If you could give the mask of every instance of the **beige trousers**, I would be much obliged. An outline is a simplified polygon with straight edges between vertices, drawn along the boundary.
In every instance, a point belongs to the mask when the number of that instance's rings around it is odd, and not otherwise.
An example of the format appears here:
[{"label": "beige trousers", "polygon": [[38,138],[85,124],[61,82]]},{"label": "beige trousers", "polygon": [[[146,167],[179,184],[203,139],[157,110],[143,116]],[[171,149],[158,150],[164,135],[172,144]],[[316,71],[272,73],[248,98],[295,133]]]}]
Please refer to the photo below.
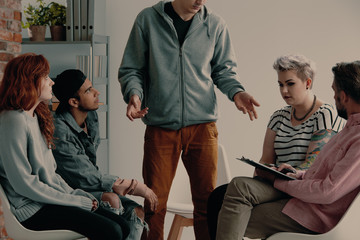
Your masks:
[{"label": "beige trousers", "polygon": [[305,228],[295,221],[286,215],[282,213],[282,210],[290,198],[288,195],[276,189],[268,183],[259,178],[239,177],[235,177],[230,183],[227,188],[223,204],[219,213],[216,240],[240,240],[244,237],[259,239],[264,239],[278,232],[289,232],[314,233]]}]

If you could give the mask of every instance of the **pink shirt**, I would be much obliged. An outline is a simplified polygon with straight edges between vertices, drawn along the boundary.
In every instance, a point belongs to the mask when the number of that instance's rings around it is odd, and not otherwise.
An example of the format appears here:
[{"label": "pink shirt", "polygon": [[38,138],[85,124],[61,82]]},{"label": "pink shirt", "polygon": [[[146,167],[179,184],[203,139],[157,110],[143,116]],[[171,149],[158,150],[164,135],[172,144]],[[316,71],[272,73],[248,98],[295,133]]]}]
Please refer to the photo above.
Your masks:
[{"label": "pink shirt", "polygon": [[285,181],[287,180],[276,179],[274,183],[274,187],[294,197],[286,205],[283,210],[284,213],[305,227],[315,232],[322,233],[329,231],[337,224],[351,203],[357,195],[360,189],[360,113],[350,116],[345,127],[326,144],[311,167],[306,172],[301,180]]}]

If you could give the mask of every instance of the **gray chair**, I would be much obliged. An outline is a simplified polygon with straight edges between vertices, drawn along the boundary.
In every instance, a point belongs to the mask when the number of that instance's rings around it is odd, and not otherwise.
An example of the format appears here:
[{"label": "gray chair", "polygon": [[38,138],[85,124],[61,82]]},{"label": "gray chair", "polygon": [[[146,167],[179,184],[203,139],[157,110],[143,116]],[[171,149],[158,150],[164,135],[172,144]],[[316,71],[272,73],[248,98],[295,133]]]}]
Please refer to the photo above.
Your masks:
[{"label": "gray chair", "polygon": [[67,230],[56,230],[36,231],[30,230],[22,226],[20,223],[11,211],[9,202],[1,185],[0,186],[0,196],[3,212],[5,223],[5,228],[7,233],[9,237],[15,240],[64,240],[87,239],[83,236],[75,232]]},{"label": "gray chair", "polygon": [[322,234],[314,235],[298,233],[284,232],[275,234],[266,239],[269,240],[352,240],[359,239],[360,233],[359,223],[358,221],[360,214],[360,193],[358,195],[348,209],[340,221],[333,229],[326,233]]}]

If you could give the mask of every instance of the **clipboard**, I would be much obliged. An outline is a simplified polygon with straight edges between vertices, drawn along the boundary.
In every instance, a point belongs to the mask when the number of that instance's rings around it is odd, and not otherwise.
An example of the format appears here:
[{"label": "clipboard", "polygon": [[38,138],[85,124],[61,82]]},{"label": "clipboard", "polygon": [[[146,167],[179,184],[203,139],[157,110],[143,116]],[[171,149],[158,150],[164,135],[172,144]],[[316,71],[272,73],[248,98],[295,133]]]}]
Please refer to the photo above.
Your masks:
[{"label": "clipboard", "polygon": [[240,158],[235,158],[243,162],[260,169],[275,174],[277,178],[278,177],[287,180],[296,180],[296,178],[289,176],[283,173],[273,169],[272,168],[258,162],[256,162],[252,160],[248,159],[244,157]]}]

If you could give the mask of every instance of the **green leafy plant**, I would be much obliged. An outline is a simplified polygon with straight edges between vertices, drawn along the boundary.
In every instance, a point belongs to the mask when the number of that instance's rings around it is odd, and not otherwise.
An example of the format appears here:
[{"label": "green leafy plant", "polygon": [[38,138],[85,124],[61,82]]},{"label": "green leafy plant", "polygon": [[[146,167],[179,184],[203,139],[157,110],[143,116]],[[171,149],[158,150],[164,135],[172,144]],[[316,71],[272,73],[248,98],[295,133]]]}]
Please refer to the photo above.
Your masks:
[{"label": "green leafy plant", "polygon": [[54,26],[55,25],[65,25],[66,23],[66,8],[65,6],[55,2],[51,2],[48,6],[48,16],[50,23],[50,25]]},{"label": "green leafy plant", "polygon": [[22,21],[22,27],[24,28],[28,28],[33,25],[49,25],[49,16],[48,11],[49,7],[45,5],[44,1],[42,0],[36,0],[37,4],[37,6],[33,5],[29,3],[25,9],[24,10],[25,18],[27,22],[24,24]]}]

